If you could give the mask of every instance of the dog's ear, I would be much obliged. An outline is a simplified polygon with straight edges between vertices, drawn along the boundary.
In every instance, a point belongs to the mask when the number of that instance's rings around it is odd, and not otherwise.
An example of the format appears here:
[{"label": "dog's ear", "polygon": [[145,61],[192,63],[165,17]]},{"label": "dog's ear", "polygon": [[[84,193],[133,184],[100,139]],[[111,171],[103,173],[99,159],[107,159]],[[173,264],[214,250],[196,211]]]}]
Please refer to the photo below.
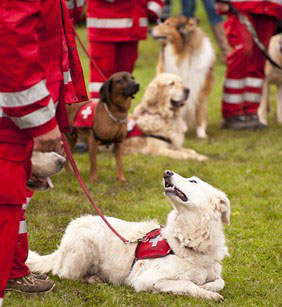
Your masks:
[{"label": "dog's ear", "polygon": [[226,195],[222,192],[218,200],[218,203],[217,203],[219,211],[221,212],[221,221],[226,224],[229,225],[230,223],[230,202]]},{"label": "dog's ear", "polygon": [[177,28],[177,30],[180,34],[185,36],[187,33],[186,29],[186,25],[188,21],[188,19],[186,16],[185,20],[186,21],[178,24],[177,25],[176,30]]},{"label": "dog's ear", "polygon": [[144,106],[151,106],[151,107],[157,104],[159,96],[159,92],[157,83],[155,81],[151,81],[153,82],[150,82],[146,90],[141,103],[143,107]]},{"label": "dog's ear", "polygon": [[104,83],[100,89],[100,96],[101,100],[107,103],[110,103],[111,101],[112,84],[113,82],[112,78],[111,78],[104,82]]}]

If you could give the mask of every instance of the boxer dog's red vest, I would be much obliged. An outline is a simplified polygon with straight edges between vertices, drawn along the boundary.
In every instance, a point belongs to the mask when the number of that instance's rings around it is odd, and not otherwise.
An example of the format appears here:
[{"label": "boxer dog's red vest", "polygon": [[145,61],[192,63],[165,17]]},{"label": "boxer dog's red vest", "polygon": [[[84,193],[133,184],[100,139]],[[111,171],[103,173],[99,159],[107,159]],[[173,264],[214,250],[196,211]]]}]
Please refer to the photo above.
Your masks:
[{"label": "boxer dog's red vest", "polygon": [[96,102],[90,101],[90,102],[83,106],[79,111],[76,116],[74,121],[73,126],[77,128],[89,128],[93,126],[94,117],[95,113],[95,109],[98,103],[98,101]]}]

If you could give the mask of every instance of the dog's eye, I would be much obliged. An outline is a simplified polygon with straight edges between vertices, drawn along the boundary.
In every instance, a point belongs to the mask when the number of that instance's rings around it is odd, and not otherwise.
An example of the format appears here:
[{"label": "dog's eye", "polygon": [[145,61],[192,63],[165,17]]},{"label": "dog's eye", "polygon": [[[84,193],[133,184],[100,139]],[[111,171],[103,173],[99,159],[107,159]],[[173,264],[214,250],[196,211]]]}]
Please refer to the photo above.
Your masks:
[{"label": "dog's eye", "polygon": [[189,182],[193,183],[197,183],[196,184],[198,183],[194,180],[189,180]]},{"label": "dog's eye", "polygon": [[176,83],[173,81],[169,83],[169,86],[172,86]]}]

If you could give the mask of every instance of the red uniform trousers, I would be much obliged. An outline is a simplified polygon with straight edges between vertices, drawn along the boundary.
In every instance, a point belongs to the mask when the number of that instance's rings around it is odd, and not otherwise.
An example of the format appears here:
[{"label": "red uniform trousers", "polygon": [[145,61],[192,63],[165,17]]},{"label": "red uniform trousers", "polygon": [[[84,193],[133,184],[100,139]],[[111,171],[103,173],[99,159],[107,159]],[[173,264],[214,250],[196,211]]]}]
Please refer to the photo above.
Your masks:
[{"label": "red uniform trousers", "polygon": [[14,277],[19,277],[27,275],[30,272],[24,263],[26,259],[28,249],[27,242],[27,237],[25,223],[23,215],[23,204],[25,204],[27,195],[26,186],[27,179],[30,175],[30,159],[34,142],[31,141],[26,144],[6,144],[0,143],[0,167],[1,171],[0,182],[0,265],[0,298],[3,298],[6,285],[9,278]]},{"label": "red uniform trousers", "polygon": [[[228,18],[225,24],[226,33],[229,43],[233,50],[227,57],[227,69],[224,84],[222,103],[222,112],[224,118],[229,118],[235,115],[252,114],[256,114],[258,109],[261,97],[262,85],[264,77],[264,73],[265,57],[253,40],[252,36],[243,24],[241,24],[237,16],[232,14]],[[275,17],[263,15],[246,13],[241,13],[246,15],[255,28],[259,40],[268,48],[269,41],[276,28],[277,20]]]},{"label": "red uniform trousers", "polygon": [[[138,41],[116,42],[104,42],[90,41],[90,54],[92,58],[107,80],[111,75],[116,72],[123,71],[132,72],[134,67],[135,62],[137,58],[138,52]],[[89,88],[90,96],[94,100],[99,98],[99,91],[101,87],[105,80],[94,66],[90,63],[90,77]]]},{"label": "red uniform trousers", "polygon": [[0,240],[0,251],[1,249],[0,258],[0,299],[4,297],[4,293],[7,282],[10,275],[10,271],[12,266],[13,260],[18,238],[20,219],[22,209],[22,205],[6,205],[0,204],[0,231],[1,235]]},{"label": "red uniform trousers", "polygon": [[30,200],[34,192],[28,189],[27,190],[27,196],[26,201],[22,206],[18,235],[18,238],[14,255],[13,262],[10,273],[9,278],[17,278],[28,275],[30,273],[29,269],[25,263],[27,259],[28,255],[28,234],[26,224],[26,219],[24,215]]}]

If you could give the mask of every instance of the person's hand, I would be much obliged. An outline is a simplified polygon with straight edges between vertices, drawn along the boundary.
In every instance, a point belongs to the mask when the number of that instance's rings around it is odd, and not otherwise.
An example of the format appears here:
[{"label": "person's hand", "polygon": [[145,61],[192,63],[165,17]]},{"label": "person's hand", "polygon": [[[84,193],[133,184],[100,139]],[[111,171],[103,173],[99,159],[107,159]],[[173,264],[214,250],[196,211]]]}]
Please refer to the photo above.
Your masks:
[{"label": "person's hand", "polygon": [[34,138],[34,145],[33,150],[38,151],[45,152],[49,152],[53,151],[58,153],[61,152],[62,147],[61,134],[60,130],[59,129],[57,125],[54,129],[44,134]]}]

